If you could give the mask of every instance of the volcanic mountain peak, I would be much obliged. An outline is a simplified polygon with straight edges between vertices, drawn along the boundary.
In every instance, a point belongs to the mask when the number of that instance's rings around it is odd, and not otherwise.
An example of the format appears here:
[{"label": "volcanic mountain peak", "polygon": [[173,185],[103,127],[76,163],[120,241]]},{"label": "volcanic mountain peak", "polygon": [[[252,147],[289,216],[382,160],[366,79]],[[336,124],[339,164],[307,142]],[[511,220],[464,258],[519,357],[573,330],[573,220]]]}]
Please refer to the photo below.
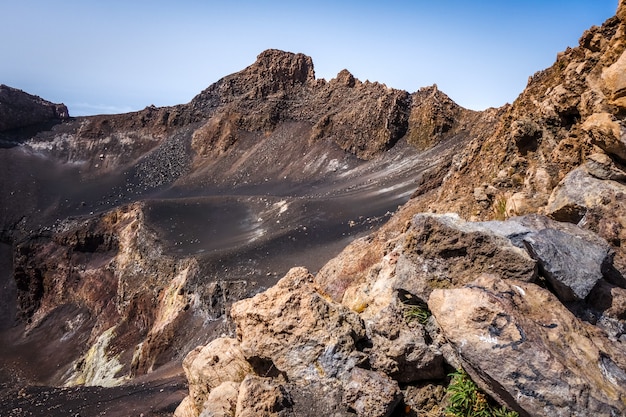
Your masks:
[{"label": "volcanic mountain peak", "polygon": [[286,93],[294,88],[313,84],[315,80],[313,61],[310,57],[300,53],[294,53],[273,49],[269,49],[259,54],[255,62],[243,70],[225,77],[209,87],[192,100],[192,105],[206,105],[206,101],[213,102],[212,98],[219,97],[219,101],[229,101],[236,98],[255,99],[263,99],[271,95],[279,93]]},{"label": "volcanic mountain peak", "polygon": [[305,55],[301,53],[295,53],[287,52],[275,49],[268,49],[258,55],[255,63],[243,71],[243,73],[254,73],[258,74],[259,78],[270,82],[275,81],[285,83],[295,83],[304,84],[315,80],[314,66],[311,57]]}]

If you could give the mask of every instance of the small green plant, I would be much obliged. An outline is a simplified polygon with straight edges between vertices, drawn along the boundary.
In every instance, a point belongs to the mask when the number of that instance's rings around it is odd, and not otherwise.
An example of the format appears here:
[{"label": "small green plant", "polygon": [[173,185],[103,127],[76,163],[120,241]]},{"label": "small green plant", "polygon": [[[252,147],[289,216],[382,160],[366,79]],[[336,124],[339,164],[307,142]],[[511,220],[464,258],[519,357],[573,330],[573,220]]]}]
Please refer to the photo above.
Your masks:
[{"label": "small green plant", "polygon": [[404,313],[404,317],[407,323],[409,323],[414,320],[417,320],[421,325],[425,325],[432,314],[428,308],[426,304],[422,303],[418,303],[420,304],[408,306]]},{"label": "small green plant", "polygon": [[516,412],[508,410],[506,407],[502,406],[503,407],[493,409],[493,414],[492,412],[493,417],[519,417],[519,414]]},{"label": "small green plant", "polygon": [[446,417],[519,417],[517,412],[510,411],[504,407],[499,407],[491,403],[487,396],[479,390],[477,386],[463,369],[459,369],[454,373],[449,375],[452,379],[448,389],[450,404],[446,410]]},{"label": "small green plant", "polygon": [[495,220],[502,220],[500,221],[506,220],[507,216],[506,210],[506,206],[507,202],[505,197],[502,195],[498,195],[493,203],[493,207],[494,215]]}]

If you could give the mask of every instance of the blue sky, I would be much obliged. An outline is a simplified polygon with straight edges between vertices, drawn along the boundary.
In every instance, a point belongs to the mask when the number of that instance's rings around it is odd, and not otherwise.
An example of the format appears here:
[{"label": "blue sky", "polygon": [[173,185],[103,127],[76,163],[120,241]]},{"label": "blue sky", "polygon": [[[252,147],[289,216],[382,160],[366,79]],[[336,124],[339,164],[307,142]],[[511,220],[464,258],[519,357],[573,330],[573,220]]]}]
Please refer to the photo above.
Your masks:
[{"label": "blue sky", "polygon": [[553,63],[558,52],[576,44],[584,29],[600,24],[615,13],[618,0],[507,0],[471,2],[458,0],[352,1],[252,1],[68,0],[60,2],[45,0],[1,0],[0,14],[3,18],[0,27],[0,82],[56,102],[65,102],[72,115],[127,112],[151,105],[161,106],[185,103],[210,84],[253,63],[260,52],[269,48],[305,53],[313,58],[317,77],[329,80],[345,67],[361,80],[376,81],[411,92],[434,83],[460,105],[477,110],[512,102],[523,89],[529,76]]}]

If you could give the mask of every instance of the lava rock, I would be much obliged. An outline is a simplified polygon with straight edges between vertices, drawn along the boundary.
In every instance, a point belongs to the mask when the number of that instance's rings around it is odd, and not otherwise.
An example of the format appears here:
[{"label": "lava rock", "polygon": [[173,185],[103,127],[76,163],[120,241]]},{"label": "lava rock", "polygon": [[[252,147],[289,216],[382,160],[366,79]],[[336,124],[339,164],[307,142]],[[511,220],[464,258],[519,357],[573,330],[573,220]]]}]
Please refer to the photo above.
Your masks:
[{"label": "lava rock", "polygon": [[607,243],[601,244],[584,239],[583,236],[567,234],[555,229],[545,229],[524,238],[524,242],[533,258],[537,260],[542,273],[554,289],[558,297],[564,302],[584,300],[594,287],[603,277],[603,271],[607,270],[612,262],[612,251]]}]

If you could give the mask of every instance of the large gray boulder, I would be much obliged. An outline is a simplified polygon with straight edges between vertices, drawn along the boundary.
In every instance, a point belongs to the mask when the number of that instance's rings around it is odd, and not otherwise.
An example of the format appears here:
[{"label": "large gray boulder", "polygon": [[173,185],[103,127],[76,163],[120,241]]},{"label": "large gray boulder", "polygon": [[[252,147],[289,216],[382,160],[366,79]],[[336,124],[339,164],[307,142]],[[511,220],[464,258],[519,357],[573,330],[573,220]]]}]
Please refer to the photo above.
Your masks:
[{"label": "large gray boulder", "polygon": [[455,347],[466,369],[481,388],[522,415],[542,417],[604,416],[612,417],[626,414],[626,355],[620,342],[611,340],[597,328],[576,318],[553,294],[535,284],[512,280],[504,280],[492,275],[483,275],[463,288],[437,289],[431,293],[428,305],[447,339]]},{"label": "large gray boulder", "polygon": [[493,222],[498,224],[468,222],[453,214],[419,214],[413,217],[410,227],[405,234],[403,246],[396,267],[396,279],[393,285],[396,290],[410,293],[425,301],[434,288],[450,288],[464,285],[480,273],[491,273],[507,279],[515,279],[532,282],[537,276],[536,263],[523,248],[515,245],[508,236],[528,232],[528,228],[513,225],[515,230],[511,229],[507,223]]},{"label": "large gray boulder", "polygon": [[534,233],[524,238],[524,242],[533,258],[537,259],[543,275],[551,285],[558,297],[564,302],[584,300],[603,277],[603,272],[609,268],[612,260],[612,250],[606,242],[596,242],[583,238],[587,233],[569,234],[553,228],[547,228]]}]

